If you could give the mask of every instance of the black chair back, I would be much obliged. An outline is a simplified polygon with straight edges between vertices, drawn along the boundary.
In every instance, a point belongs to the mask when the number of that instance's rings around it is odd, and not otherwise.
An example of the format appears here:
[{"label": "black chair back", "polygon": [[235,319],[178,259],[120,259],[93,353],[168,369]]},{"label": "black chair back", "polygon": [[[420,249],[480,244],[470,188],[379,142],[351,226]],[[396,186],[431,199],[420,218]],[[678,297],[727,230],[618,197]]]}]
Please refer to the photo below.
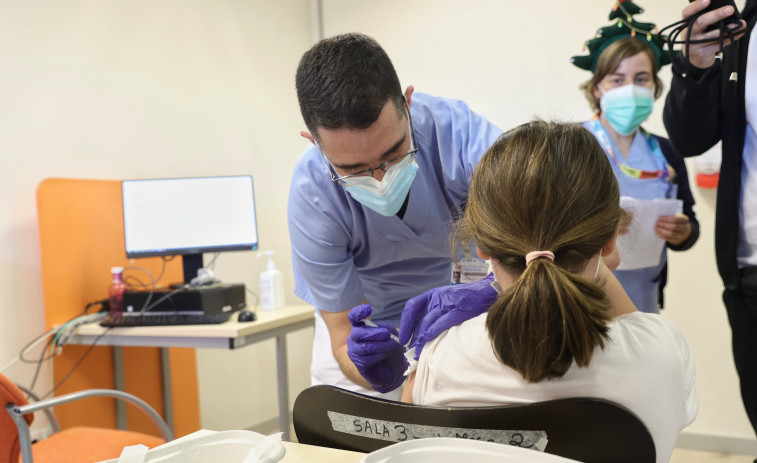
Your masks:
[{"label": "black chair back", "polygon": [[313,386],[301,392],[294,403],[293,420],[297,439],[301,443],[362,452],[370,452],[395,443],[425,437],[454,437],[497,442],[529,448],[540,449],[548,453],[588,463],[655,463],[655,448],[653,440],[645,425],[633,412],[618,404],[603,399],[589,398],[570,398],[524,404],[460,408],[420,406],[371,397],[331,386]]}]

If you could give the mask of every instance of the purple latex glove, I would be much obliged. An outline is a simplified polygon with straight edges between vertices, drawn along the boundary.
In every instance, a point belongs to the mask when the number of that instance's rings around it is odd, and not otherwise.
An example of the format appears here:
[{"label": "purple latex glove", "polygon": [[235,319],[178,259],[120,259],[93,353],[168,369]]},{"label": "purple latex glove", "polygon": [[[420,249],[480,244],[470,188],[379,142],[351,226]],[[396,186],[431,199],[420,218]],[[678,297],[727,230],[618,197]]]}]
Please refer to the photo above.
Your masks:
[{"label": "purple latex glove", "polygon": [[377,391],[383,393],[389,392],[400,386],[405,381],[404,373],[407,369],[408,363],[404,356],[405,348],[396,341],[397,331],[391,324],[379,322],[376,326],[367,326],[363,320],[370,316],[372,310],[369,304],[365,304],[352,308],[348,315],[349,320],[352,325],[350,335],[347,340],[348,356],[356,366],[359,372],[373,387]]},{"label": "purple latex glove", "polygon": [[415,347],[415,360],[419,358],[424,345],[451,327],[456,326],[487,311],[499,294],[490,284],[495,280],[492,272],[488,276],[476,282],[446,286],[432,289],[418,296],[411,298],[407,303],[402,313],[400,327],[399,342],[410,347]]}]

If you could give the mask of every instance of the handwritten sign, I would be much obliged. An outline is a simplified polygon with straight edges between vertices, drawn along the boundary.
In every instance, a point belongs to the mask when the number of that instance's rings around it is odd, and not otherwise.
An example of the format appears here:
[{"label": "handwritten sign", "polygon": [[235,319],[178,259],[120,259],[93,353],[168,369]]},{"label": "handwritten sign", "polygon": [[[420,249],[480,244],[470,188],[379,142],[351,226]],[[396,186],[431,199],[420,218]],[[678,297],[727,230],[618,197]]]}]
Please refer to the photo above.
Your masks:
[{"label": "handwritten sign", "polygon": [[525,431],[459,428],[413,424],[374,419],[328,411],[327,413],[334,431],[370,438],[395,442],[401,442],[409,440],[432,437],[451,437],[499,443],[537,450],[544,451],[548,442],[546,431]]}]

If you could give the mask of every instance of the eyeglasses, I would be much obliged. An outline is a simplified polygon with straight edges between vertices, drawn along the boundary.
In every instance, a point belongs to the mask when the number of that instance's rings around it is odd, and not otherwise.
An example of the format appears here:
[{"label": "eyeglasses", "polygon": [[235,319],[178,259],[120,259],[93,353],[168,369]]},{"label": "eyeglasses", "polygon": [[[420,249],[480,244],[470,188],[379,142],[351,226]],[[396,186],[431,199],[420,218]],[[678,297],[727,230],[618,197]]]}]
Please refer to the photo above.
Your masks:
[{"label": "eyeglasses", "polygon": [[414,134],[414,129],[407,101],[403,96],[405,110],[407,115],[411,145],[411,149],[406,153],[383,163],[375,168],[370,168],[354,173],[342,176],[338,175],[335,169],[327,159],[319,143],[315,142],[323,161],[333,181],[345,186],[353,185],[354,179],[358,177],[372,177],[374,171],[381,170],[387,173],[391,169],[409,164],[415,157],[418,151],[416,140]]}]

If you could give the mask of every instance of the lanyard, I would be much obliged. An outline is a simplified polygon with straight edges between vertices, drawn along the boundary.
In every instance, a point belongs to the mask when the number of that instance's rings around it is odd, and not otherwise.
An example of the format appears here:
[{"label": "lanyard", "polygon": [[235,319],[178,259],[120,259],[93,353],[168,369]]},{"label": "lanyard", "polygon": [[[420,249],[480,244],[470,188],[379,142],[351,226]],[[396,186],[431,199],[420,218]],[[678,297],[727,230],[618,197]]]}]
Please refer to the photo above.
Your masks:
[{"label": "lanyard", "polygon": [[[620,162],[616,157],[608,136],[599,119],[596,117],[589,122],[591,130],[595,135],[601,146],[608,156],[618,167],[624,174],[632,178],[643,179],[661,179],[668,182],[670,177],[670,172],[668,168],[652,171],[634,168]],[[650,148],[655,155],[662,160],[666,167],[667,163],[660,151],[659,145],[646,134],[643,134],[647,139]]]}]

